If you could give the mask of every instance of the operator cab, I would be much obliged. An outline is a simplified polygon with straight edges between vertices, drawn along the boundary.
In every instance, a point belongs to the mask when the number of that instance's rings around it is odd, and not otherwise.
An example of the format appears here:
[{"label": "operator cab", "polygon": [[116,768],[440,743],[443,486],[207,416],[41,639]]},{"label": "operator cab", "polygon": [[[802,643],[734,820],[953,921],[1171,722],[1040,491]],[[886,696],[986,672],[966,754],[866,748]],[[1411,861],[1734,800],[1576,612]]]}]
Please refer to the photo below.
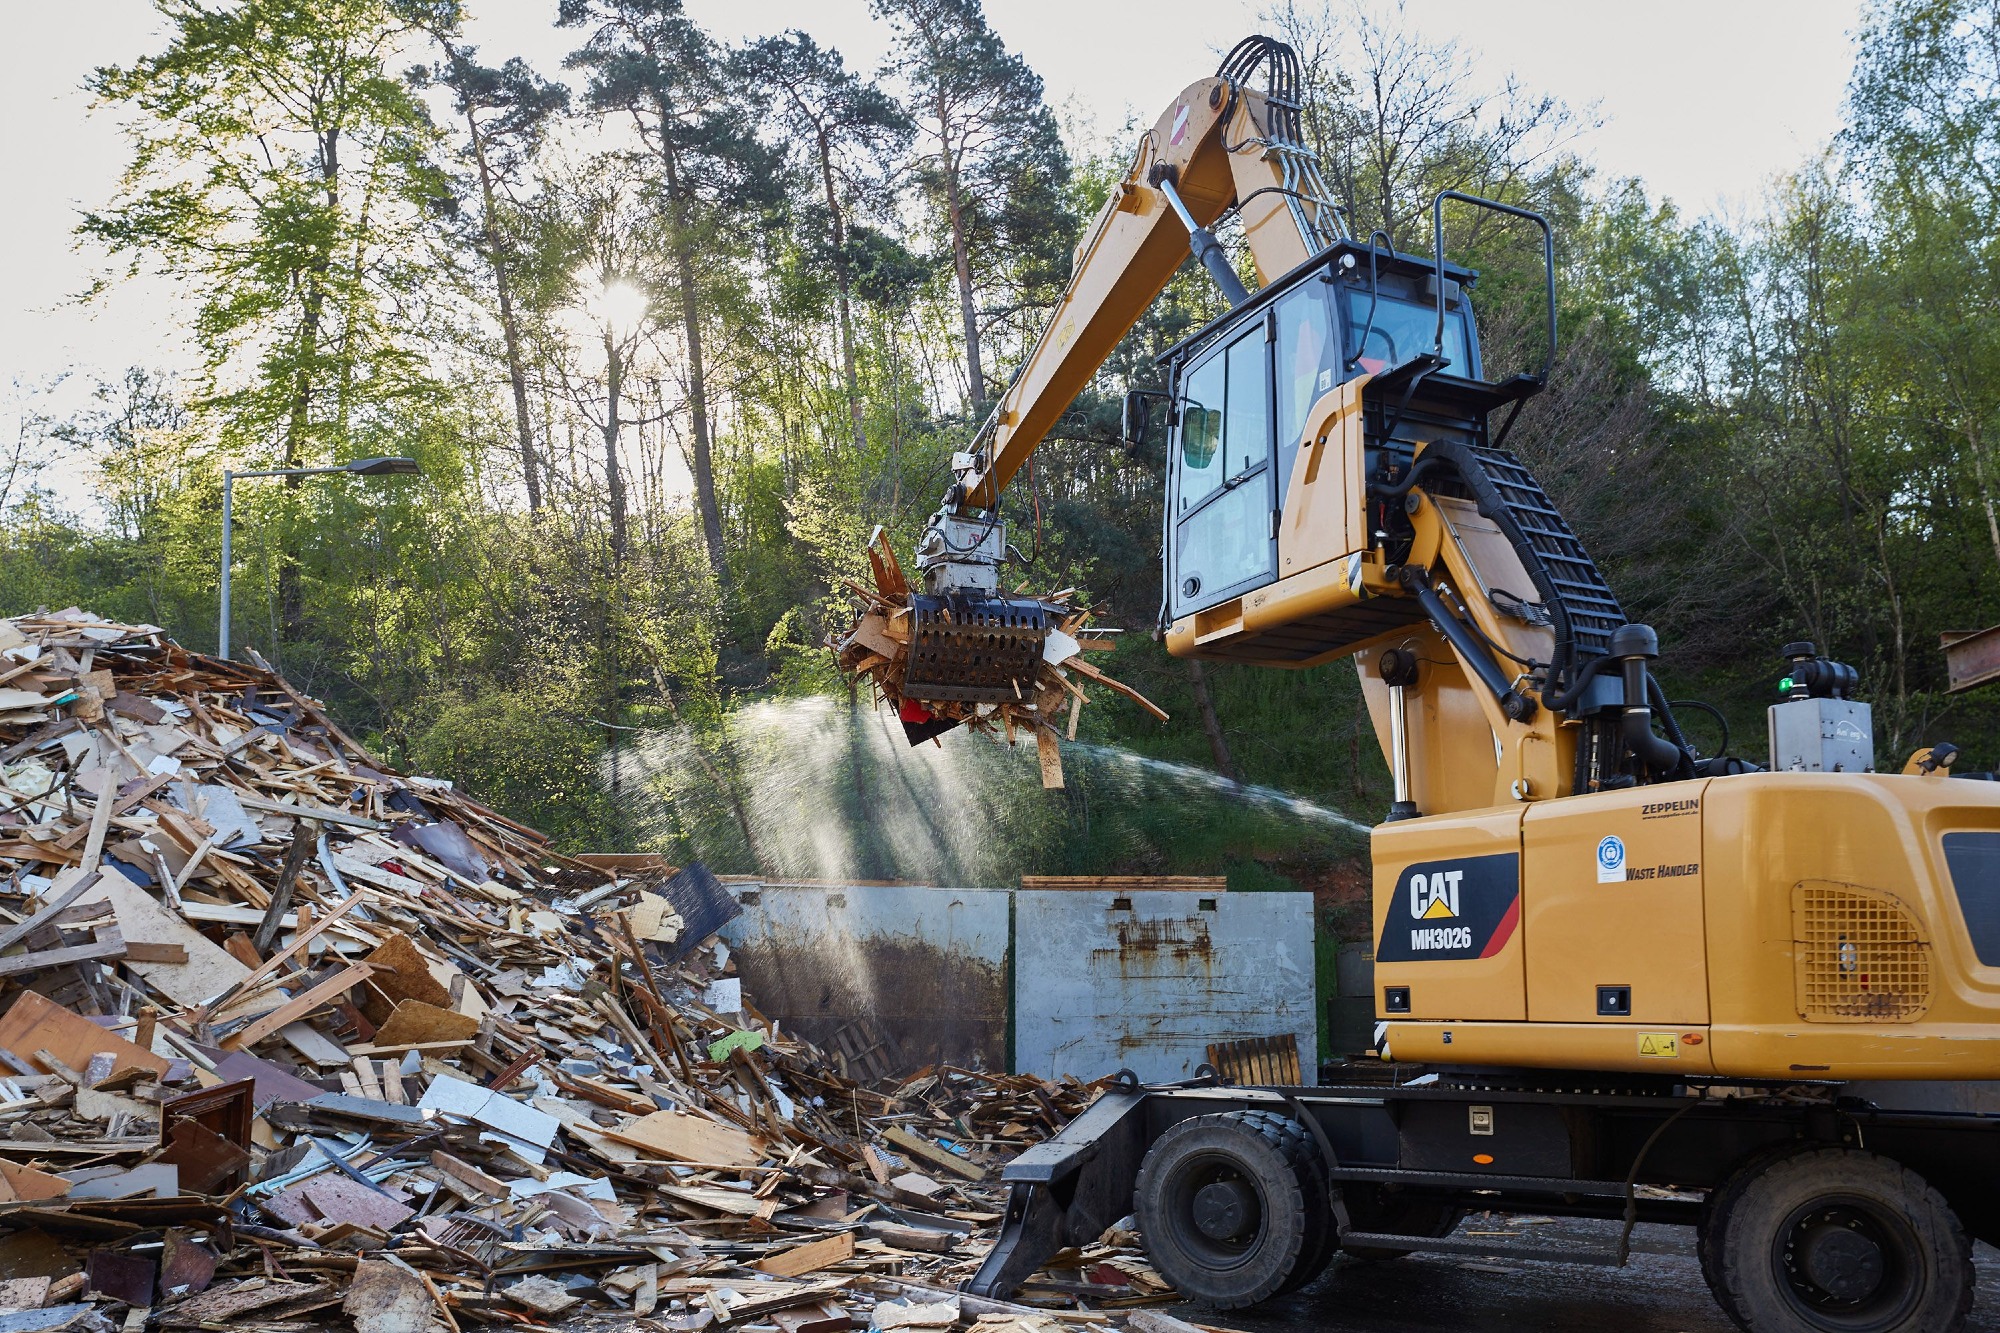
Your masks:
[{"label": "operator cab", "polygon": [[[1294,474],[1317,480],[1325,459],[1299,460],[1309,426],[1325,419],[1324,399],[1357,380],[1367,381],[1360,402],[1362,447],[1352,462],[1351,490],[1369,490],[1406,476],[1419,446],[1447,440],[1475,448],[1488,446],[1487,413],[1539,392],[1548,370],[1487,382],[1470,295],[1477,273],[1442,259],[1395,252],[1379,232],[1367,242],[1339,241],[1161,355],[1168,382],[1165,619],[1177,625],[1195,616],[1226,626],[1241,600],[1267,586],[1334,560],[1395,542],[1403,523],[1395,508],[1355,493],[1333,508],[1353,509],[1354,521],[1310,525],[1310,537],[1281,539],[1288,504],[1302,499]],[[1425,618],[1415,603],[1385,598],[1256,632],[1198,634],[1200,655],[1276,665],[1312,665],[1361,640]],[[1128,405],[1128,422],[1144,418],[1143,400]],[[1548,345],[1555,345],[1551,270]]]}]

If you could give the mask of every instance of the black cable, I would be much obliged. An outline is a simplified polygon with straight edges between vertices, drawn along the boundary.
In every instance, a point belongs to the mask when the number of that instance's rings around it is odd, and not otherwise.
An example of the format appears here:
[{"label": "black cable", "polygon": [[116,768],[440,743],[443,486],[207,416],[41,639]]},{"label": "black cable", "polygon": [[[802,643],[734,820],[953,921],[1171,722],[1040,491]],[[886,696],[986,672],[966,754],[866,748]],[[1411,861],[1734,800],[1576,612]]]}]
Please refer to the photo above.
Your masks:
[{"label": "black cable", "polygon": [[1727,754],[1731,733],[1728,719],[1718,707],[1704,701],[1694,700],[1669,701],[1669,709],[1690,708],[1706,712],[1716,720],[1721,730],[1721,741],[1714,753],[1718,755]]},{"label": "black cable", "polygon": [[1453,589],[1449,594],[1453,604],[1469,628],[1488,648],[1529,671],[1535,670],[1545,665],[1530,658],[1520,657],[1498,644],[1480,627],[1464,599]]}]

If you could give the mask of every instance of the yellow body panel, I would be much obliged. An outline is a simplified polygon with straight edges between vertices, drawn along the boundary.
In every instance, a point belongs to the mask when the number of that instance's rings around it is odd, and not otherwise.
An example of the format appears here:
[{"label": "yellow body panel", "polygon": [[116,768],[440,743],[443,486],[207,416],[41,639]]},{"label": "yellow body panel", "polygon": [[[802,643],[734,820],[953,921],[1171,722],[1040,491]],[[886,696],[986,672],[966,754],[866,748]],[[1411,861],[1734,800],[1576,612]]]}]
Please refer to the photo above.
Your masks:
[{"label": "yellow body panel", "polygon": [[[1466,960],[1377,963],[1377,1002],[1394,1058],[1462,1064],[1618,1070],[1765,1082],[2000,1078],[2000,968],[1979,962],[1942,850],[1945,833],[2000,830],[2000,785],[1943,778],[1869,774],[1763,773],[1651,786],[1472,814],[1407,821],[1377,830],[1376,937],[1409,903],[1391,868],[1498,845],[1492,836],[1476,844],[1464,830],[1520,827],[1522,916],[1516,942],[1525,978],[1526,1018]],[[1596,847],[1608,836],[1622,841],[1625,879],[1598,880]],[[1629,1018],[1596,1014],[1598,985],[1632,986]],[[1382,1013],[1382,992],[1389,986],[1410,987],[1410,1015]],[[1996,883],[1965,887],[1969,894],[2000,895]]]},{"label": "yellow body panel", "polygon": [[1709,1021],[1703,900],[1701,798],[1706,782],[1684,782],[1534,804],[1524,816],[1525,928],[1533,944],[1527,967],[1528,1017],[1535,1022],[1592,1023],[1600,1020],[1598,986],[1629,987],[1629,1022],[1700,1027]]},{"label": "yellow body panel", "polygon": [[[1519,917],[1521,808],[1507,808],[1379,825],[1372,834],[1377,989],[1409,985],[1413,1018],[1450,1019],[1468,1016],[1520,1020],[1528,1017]],[[1476,865],[1494,870],[1487,884],[1469,883],[1466,874],[1431,893],[1431,881],[1437,868],[1468,870]],[[1485,928],[1476,945],[1431,947],[1432,940],[1412,940],[1412,936]],[[1479,956],[1398,961],[1403,954],[1475,954]],[[1492,896],[1491,904],[1473,901],[1481,890]]]},{"label": "yellow body panel", "polygon": [[1280,507],[1278,572],[1281,580],[1367,548],[1364,469],[1363,388],[1369,377],[1364,374],[1327,392],[1308,410],[1306,421],[1318,428],[1304,430]]}]

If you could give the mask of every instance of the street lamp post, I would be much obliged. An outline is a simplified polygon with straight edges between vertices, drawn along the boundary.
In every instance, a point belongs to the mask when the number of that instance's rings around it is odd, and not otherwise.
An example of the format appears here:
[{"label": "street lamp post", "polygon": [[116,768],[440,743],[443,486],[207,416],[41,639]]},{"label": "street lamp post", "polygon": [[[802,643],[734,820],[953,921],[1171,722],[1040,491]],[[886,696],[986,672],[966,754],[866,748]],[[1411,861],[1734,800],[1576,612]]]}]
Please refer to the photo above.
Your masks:
[{"label": "street lamp post", "polygon": [[230,655],[231,579],[232,555],[233,484],[236,478],[258,478],[344,474],[363,476],[420,474],[421,467],[417,460],[407,457],[371,457],[344,464],[325,467],[223,471],[219,630],[218,635],[218,657],[227,660]]}]

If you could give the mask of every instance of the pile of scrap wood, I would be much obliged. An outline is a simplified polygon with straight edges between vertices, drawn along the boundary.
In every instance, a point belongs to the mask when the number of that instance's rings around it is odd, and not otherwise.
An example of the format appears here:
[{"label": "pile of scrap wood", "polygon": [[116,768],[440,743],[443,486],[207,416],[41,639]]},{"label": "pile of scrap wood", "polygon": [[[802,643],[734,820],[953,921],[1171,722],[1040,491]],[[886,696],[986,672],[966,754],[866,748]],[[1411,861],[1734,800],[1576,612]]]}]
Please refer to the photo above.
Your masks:
[{"label": "pile of scrap wood", "polygon": [[[1079,713],[1089,698],[1077,676],[1127,697],[1163,722],[1168,715],[1132,688],[1107,675],[1082,657],[1087,652],[1111,650],[1116,631],[1090,628],[1092,612],[1074,605],[1075,589],[1066,589],[1036,600],[1048,625],[1026,689],[1018,680],[1012,683],[1012,697],[981,701],[938,698],[907,679],[915,630],[911,588],[882,529],[876,528],[867,547],[875,587],[845,581],[854,598],[854,623],[844,635],[829,637],[828,645],[845,676],[867,679],[876,697],[897,711],[913,745],[960,725],[1011,744],[1022,735],[1031,735],[1036,743],[1044,788],[1064,786],[1060,739],[1076,740]],[[946,605],[937,613],[949,618],[953,611]]]},{"label": "pile of scrap wood", "polygon": [[[709,873],[632,856],[573,859],[445,782],[402,774],[374,758],[273,670],[191,654],[151,627],[108,624],[75,609],[0,623],[0,1328],[314,1328],[348,1320],[363,1333],[460,1328],[469,1320],[532,1325],[615,1307],[680,1331],[772,1324],[786,1333],[834,1333],[888,1299],[893,1321],[973,1272],[1001,1215],[997,1166],[1083,1109],[1097,1087],[947,1068],[898,1087],[870,1088],[757,1013],[714,933],[739,909]],[[953,1320],[995,1312],[952,1302]]]}]

